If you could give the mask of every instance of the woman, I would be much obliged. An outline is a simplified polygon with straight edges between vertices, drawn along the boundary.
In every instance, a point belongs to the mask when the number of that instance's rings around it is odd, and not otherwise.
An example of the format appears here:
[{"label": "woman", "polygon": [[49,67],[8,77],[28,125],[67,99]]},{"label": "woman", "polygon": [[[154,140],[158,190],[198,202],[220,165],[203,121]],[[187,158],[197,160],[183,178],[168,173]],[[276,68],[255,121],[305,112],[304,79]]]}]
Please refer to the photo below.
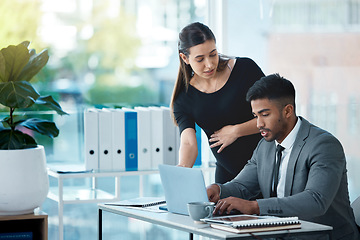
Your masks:
[{"label": "woman", "polygon": [[208,27],[201,23],[196,22],[187,26],[180,32],[178,45],[180,64],[178,76],[174,88],[170,105],[172,109],[174,119],[180,130],[181,136],[178,166],[193,167],[198,153],[195,130],[195,123],[204,130],[209,140],[212,151],[217,160],[214,180],[218,183],[224,183],[234,178],[250,158],[260,138],[259,131],[256,126],[256,122],[252,115],[250,104],[246,102],[245,96],[248,89],[259,79],[264,76],[262,70],[250,58],[230,58],[219,55],[216,48],[216,40],[214,35]]}]

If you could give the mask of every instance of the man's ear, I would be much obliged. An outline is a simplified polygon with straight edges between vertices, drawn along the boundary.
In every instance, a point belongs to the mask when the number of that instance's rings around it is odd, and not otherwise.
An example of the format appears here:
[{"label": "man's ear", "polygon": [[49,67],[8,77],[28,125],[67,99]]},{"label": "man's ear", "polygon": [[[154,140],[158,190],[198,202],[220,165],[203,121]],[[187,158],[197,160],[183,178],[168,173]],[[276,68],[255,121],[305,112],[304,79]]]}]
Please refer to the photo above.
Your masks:
[{"label": "man's ear", "polygon": [[292,104],[288,104],[284,107],[283,112],[286,118],[288,118],[294,114],[294,106]]},{"label": "man's ear", "polygon": [[183,61],[187,64],[189,64],[189,61],[187,57],[184,53],[180,53],[180,56]]}]

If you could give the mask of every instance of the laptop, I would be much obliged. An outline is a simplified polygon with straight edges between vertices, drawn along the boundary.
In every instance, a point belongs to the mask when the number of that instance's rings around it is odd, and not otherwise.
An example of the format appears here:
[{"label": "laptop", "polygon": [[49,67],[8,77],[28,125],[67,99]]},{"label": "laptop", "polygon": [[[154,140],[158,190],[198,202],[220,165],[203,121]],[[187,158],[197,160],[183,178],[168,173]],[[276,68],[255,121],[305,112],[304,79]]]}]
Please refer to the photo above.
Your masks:
[{"label": "laptop", "polygon": [[167,210],[170,212],[179,214],[188,215],[187,203],[192,202],[209,202],[206,190],[203,174],[201,170],[202,169],[179,167],[171,165],[159,165],[159,171],[164,192],[165,196]]}]

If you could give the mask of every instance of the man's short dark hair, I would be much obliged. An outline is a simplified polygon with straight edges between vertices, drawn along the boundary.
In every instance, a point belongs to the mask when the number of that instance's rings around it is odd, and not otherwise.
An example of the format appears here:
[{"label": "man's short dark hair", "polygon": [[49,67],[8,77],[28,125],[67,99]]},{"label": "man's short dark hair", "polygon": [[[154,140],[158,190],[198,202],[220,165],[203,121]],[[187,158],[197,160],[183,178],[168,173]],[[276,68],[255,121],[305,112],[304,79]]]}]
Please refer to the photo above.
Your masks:
[{"label": "man's short dark hair", "polygon": [[276,73],[263,77],[259,80],[255,82],[253,86],[249,89],[246,96],[246,99],[249,103],[253,100],[262,99],[266,98],[270,100],[275,100],[282,104],[282,108],[288,104],[292,104],[295,109],[295,90],[293,84],[288,80]]}]

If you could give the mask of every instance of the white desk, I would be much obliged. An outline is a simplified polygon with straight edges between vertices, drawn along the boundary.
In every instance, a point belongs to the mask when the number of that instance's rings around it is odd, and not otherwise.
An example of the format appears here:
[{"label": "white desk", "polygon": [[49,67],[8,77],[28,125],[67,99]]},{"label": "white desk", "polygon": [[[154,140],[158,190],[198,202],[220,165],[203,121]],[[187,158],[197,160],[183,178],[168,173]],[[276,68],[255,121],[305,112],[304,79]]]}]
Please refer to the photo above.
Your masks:
[{"label": "white desk", "polygon": [[[231,240],[238,239],[255,239],[251,234],[236,234],[210,228],[208,224],[197,224],[188,216],[178,214],[166,213],[159,213],[149,212],[141,210],[131,209],[123,207],[98,204],[98,212],[99,216],[98,223],[98,240],[102,240],[102,211],[104,211],[141,220],[154,224],[156,224],[189,233],[189,238],[193,240],[193,234],[195,234],[216,239],[220,239],[224,240],[231,239]],[[267,237],[303,236],[317,234],[322,234],[327,235],[331,240],[331,235],[332,227],[304,221],[301,221],[302,227],[299,229],[265,232],[252,234],[262,238]]]},{"label": "white desk", "polygon": [[[82,173],[60,173],[55,170],[56,167],[48,169],[48,176],[57,179],[58,185],[52,188],[51,186],[47,197],[52,200],[58,203],[59,238],[59,240],[63,240],[64,236],[63,229],[64,231],[63,220],[64,205],[67,204],[99,203],[117,201],[121,200],[120,193],[120,177],[125,176],[139,176],[140,180],[139,185],[139,196],[143,197],[143,176],[145,175],[158,174],[158,170],[136,171],[124,171],[120,172],[108,171],[80,172]],[[115,182],[115,195],[98,188],[96,184],[96,178],[113,177]],[[64,179],[73,179],[75,178],[91,178],[92,182],[90,187],[64,187]],[[215,169],[214,167],[205,167],[200,169],[205,173],[213,173]],[[65,166],[61,169],[72,169]]]}]

